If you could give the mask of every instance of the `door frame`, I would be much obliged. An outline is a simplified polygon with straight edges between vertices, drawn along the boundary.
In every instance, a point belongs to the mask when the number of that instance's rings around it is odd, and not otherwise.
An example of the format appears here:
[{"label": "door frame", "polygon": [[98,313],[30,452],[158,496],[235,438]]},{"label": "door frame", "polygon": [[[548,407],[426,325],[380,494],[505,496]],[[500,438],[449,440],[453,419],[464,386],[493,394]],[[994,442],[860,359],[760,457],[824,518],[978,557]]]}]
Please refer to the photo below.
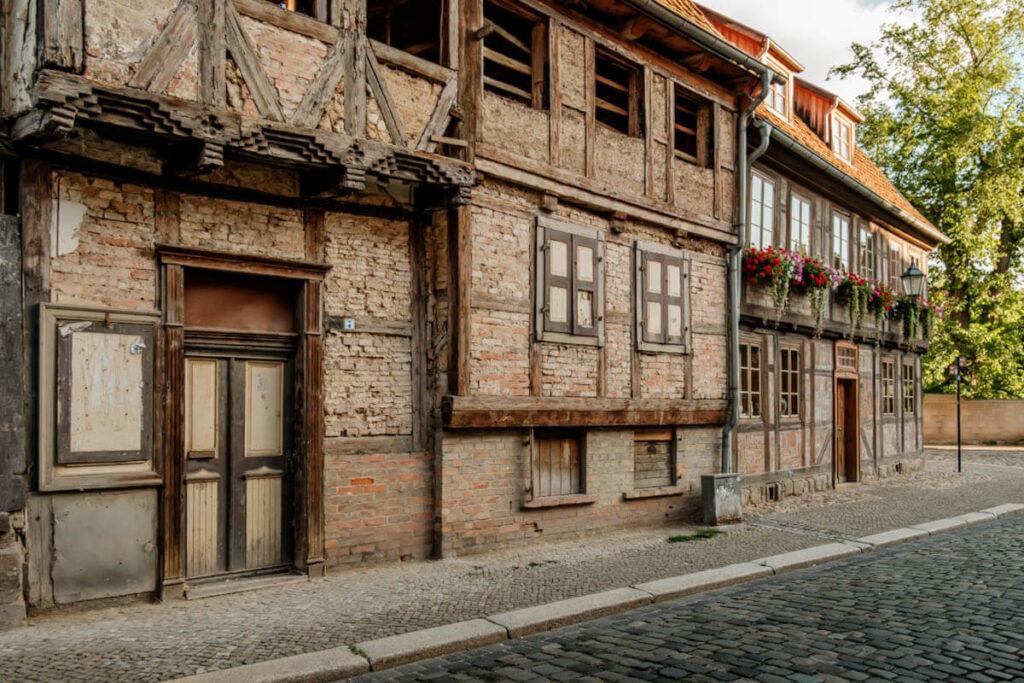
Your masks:
[{"label": "door frame", "polygon": [[[294,567],[312,576],[324,575],[323,449],[324,421],[322,386],[323,358],[323,282],[330,266],[324,263],[235,254],[196,248],[157,244],[156,248],[160,266],[162,296],[163,328],[160,334],[164,353],[157,360],[156,374],[164,395],[163,438],[157,441],[158,457],[163,462],[164,482],[161,493],[161,539],[162,569],[160,592],[162,598],[182,597],[185,585],[184,522],[184,429],[185,316],[184,303],[186,268],[195,268],[247,275],[256,275],[300,281],[297,309],[298,349],[295,358],[294,385],[295,398],[294,431],[295,464],[293,501],[295,506]],[[260,335],[247,335],[256,342]]]},{"label": "door frame", "polygon": [[[839,435],[838,424],[840,419],[839,410],[839,391],[845,392],[846,418],[843,432],[845,436],[844,451],[844,466],[847,483],[860,482],[860,440],[859,436],[860,420],[859,389],[859,349],[856,344],[846,341],[836,341],[835,345],[833,397],[833,431],[832,468],[833,488],[837,485],[839,480],[838,461],[836,457]],[[851,471],[855,476],[850,476]]]}]

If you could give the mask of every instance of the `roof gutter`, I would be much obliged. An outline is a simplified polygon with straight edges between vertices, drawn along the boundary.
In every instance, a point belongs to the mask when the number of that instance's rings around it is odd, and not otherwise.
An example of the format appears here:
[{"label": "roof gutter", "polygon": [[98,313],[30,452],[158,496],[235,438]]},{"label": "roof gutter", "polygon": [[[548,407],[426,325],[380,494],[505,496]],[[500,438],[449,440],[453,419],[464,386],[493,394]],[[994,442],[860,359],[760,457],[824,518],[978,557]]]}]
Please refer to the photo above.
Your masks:
[{"label": "roof gutter", "polygon": [[894,215],[902,221],[916,230],[924,237],[937,243],[949,244],[952,240],[940,231],[887,200],[845,173],[776,127],[772,137],[776,146],[787,150],[819,171],[830,179],[837,182],[854,193]]},{"label": "roof gutter", "polygon": [[757,59],[739,49],[720,37],[716,36],[655,0],[623,0],[626,4],[682,34],[704,49],[715,54],[738,67],[758,76],[770,72],[772,82],[785,83],[785,78]]}]

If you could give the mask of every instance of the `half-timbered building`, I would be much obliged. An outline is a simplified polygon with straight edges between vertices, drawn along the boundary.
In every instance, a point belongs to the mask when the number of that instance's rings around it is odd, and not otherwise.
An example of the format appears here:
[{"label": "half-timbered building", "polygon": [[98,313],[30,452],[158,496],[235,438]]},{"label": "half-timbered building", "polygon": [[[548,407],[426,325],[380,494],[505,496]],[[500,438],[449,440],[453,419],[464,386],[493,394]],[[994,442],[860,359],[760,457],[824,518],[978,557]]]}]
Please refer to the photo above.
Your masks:
[{"label": "half-timbered building", "polygon": [[[829,255],[837,244],[851,263],[870,262],[876,276],[893,277],[913,257],[920,265],[940,237],[854,145],[855,110],[798,78],[799,64],[764,37],[684,0],[150,0],[2,0],[3,189],[0,193],[0,471],[3,620],[12,622],[30,608],[150,592],[169,598],[227,579],[322,573],[356,563],[445,557],[538,539],[698,516],[702,475],[739,472],[749,499],[789,494],[911,467],[920,454],[919,344],[907,344],[893,331],[843,340],[843,308],[832,306],[821,335],[815,335],[797,298],[779,323],[767,314],[762,291],[730,285],[730,274],[758,219],[757,239]],[[742,326],[730,331],[731,304],[742,305]],[[751,170],[750,154],[762,140],[769,146]]]}]

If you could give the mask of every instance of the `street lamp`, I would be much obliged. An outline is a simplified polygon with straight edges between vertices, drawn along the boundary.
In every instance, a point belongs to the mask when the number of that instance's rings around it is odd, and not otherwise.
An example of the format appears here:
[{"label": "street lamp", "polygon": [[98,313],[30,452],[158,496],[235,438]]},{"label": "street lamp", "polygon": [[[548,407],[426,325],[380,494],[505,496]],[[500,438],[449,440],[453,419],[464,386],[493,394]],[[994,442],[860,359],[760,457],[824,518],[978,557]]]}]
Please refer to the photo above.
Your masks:
[{"label": "street lamp", "polygon": [[916,299],[922,296],[924,287],[925,275],[917,266],[915,260],[911,265],[900,277],[903,290],[905,295]]},{"label": "street lamp", "polygon": [[949,366],[949,372],[956,377],[957,395],[957,473],[962,472],[962,456],[961,433],[961,387],[962,373],[967,364],[967,359],[963,357],[958,357],[956,362]]}]

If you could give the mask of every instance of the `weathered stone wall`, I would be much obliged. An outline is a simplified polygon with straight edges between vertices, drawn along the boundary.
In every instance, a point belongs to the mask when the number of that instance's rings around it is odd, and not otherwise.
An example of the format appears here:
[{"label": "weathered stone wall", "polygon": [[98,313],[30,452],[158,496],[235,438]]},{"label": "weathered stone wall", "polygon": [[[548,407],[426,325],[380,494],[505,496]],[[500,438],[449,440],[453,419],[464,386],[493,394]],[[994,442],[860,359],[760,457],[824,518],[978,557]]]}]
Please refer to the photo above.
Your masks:
[{"label": "weathered stone wall", "polygon": [[24,547],[24,511],[12,513],[0,510],[0,630],[22,625],[26,615],[23,581],[25,552]]}]

